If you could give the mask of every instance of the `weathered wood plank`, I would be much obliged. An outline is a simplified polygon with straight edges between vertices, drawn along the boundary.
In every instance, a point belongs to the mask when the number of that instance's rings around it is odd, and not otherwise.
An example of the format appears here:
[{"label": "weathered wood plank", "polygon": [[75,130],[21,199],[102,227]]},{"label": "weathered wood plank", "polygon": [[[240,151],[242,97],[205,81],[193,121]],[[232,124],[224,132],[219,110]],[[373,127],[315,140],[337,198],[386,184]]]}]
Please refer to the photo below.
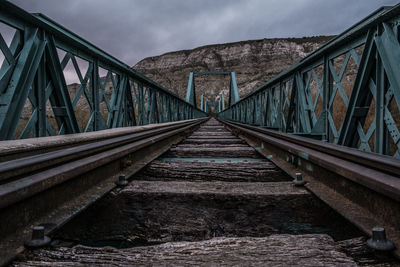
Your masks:
[{"label": "weathered wood plank", "polygon": [[310,193],[304,188],[298,187],[294,187],[291,182],[270,182],[272,183],[256,182],[243,183],[212,181],[214,182],[198,182],[176,181],[170,181],[166,182],[162,181],[137,181],[133,181],[125,188],[120,192],[122,196],[128,197],[132,194],[152,193],[157,194],[161,193],[176,194],[189,194],[202,195],[207,194],[230,195],[239,197],[248,196],[266,196],[279,198],[280,196],[284,197],[299,196],[310,196]]},{"label": "weathered wood plank", "polygon": [[251,182],[249,181],[268,182],[289,181],[291,177],[289,177],[272,163],[266,160],[263,162],[222,162],[190,162],[180,161],[168,162],[161,160],[156,160],[146,166],[139,174],[135,176],[135,179],[150,180],[208,180],[233,181],[237,182],[244,181]]},{"label": "weathered wood plank", "polygon": [[173,146],[175,147],[184,148],[205,148],[220,148],[239,147],[248,148],[249,146],[245,144],[223,144],[219,143],[211,144],[202,144],[204,143],[196,144],[188,144],[182,143],[177,146]]},{"label": "weathered wood plank", "polygon": [[230,132],[214,131],[214,132],[196,131],[189,137],[199,136],[197,137],[202,137],[206,136],[210,137],[215,136],[227,136],[236,137]]},{"label": "weathered wood plank", "polygon": [[199,127],[197,131],[198,132],[221,132],[230,133],[229,131],[222,127]]},{"label": "weathered wood plank", "polygon": [[246,144],[244,141],[238,138],[234,138],[218,139],[213,138],[199,139],[188,139],[188,138],[183,141],[179,144]]},{"label": "weathered wood plank", "polygon": [[204,147],[198,148],[183,148],[179,147],[172,148],[162,156],[167,157],[205,157],[203,158],[212,157],[226,157],[237,158],[241,157],[246,158],[261,158],[261,155],[252,148],[250,147],[236,147],[214,148],[202,148]]},{"label": "weathered wood plank", "polygon": [[76,246],[72,248],[62,248],[37,250],[26,256],[26,261],[21,260],[12,265],[21,267],[36,266],[131,266],[135,265],[148,266],[239,266],[247,265],[260,266],[357,266],[356,262],[344,253],[338,250],[332,238],[327,235],[315,235],[275,235],[259,238],[246,237],[240,238],[214,238],[210,240],[195,242],[175,242],[154,246],[136,247],[120,250],[109,247],[101,248],[94,248],[82,246]]},{"label": "weathered wood plank", "polygon": [[315,233],[309,223],[327,212],[325,207],[315,200],[313,196],[304,189],[293,187],[290,182],[269,183],[223,182],[218,181],[206,182],[171,181],[140,181],[134,180],[123,190],[115,192],[86,211],[84,215],[70,222],[68,226],[58,233],[56,237],[66,240],[83,240],[92,244],[109,240],[118,240],[134,244],[146,242],[197,241],[211,238],[215,236],[254,236],[258,237],[278,233]]},{"label": "weathered wood plank", "polygon": [[242,140],[233,135],[228,135],[216,136],[212,136],[204,135],[206,136],[190,135],[192,136],[188,136],[186,140],[201,139],[221,139],[219,140],[226,139],[233,139]]}]

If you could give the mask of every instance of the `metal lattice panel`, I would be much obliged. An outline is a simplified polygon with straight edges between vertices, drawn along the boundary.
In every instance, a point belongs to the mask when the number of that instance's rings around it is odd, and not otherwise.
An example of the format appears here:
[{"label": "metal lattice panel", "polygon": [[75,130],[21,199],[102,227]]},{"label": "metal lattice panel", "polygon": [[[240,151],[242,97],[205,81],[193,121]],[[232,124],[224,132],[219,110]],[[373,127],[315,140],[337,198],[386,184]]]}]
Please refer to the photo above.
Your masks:
[{"label": "metal lattice panel", "polygon": [[400,158],[400,79],[398,74],[400,70],[400,45],[399,40],[400,6],[381,8],[316,51],[280,74],[228,109],[220,113],[219,117],[245,123],[258,125],[294,134],[303,135],[338,144],[357,148],[364,151],[389,155]]},{"label": "metal lattice panel", "polygon": [[101,130],[103,129],[204,117],[206,114],[146,77],[136,72],[126,65],[42,15],[33,15],[3,0],[0,5],[0,140],[67,134]]}]

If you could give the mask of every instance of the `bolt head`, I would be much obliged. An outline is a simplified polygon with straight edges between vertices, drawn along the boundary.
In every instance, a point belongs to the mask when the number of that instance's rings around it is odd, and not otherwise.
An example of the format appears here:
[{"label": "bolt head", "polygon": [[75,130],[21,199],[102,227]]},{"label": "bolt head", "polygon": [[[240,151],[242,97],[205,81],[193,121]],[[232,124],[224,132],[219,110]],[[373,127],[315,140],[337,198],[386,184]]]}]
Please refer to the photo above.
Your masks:
[{"label": "bolt head", "polygon": [[303,180],[302,173],[299,173],[299,172],[295,174],[295,179],[293,181],[294,186],[304,186],[307,182]]},{"label": "bolt head", "polygon": [[45,234],[44,231],[44,226],[34,226],[32,230],[32,240],[40,240],[44,239]]},{"label": "bolt head", "polygon": [[380,227],[376,227],[372,229],[372,239],[375,241],[384,241],[386,240],[386,236],[385,229]]},{"label": "bolt head", "polygon": [[385,229],[380,227],[374,227],[372,230],[372,236],[371,238],[367,240],[367,246],[371,248],[380,251],[389,251],[394,249],[395,247],[392,241],[386,239],[386,236]]},{"label": "bolt head", "polygon": [[48,236],[45,235],[44,227],[42,226],[34,226],[32,230],[32,235],[31,239],[26,241],[25,244],[26,247],[33,249],[42,247],[46,246],[50,244],[51,240]]},{"label": "bolt head", "polygon": [[123,174],[122,173],[119,177],[119,179],[114,183],[118,186],[123,187],[127,185],[128,185],[128,180],[127,180],[125,175]]}]

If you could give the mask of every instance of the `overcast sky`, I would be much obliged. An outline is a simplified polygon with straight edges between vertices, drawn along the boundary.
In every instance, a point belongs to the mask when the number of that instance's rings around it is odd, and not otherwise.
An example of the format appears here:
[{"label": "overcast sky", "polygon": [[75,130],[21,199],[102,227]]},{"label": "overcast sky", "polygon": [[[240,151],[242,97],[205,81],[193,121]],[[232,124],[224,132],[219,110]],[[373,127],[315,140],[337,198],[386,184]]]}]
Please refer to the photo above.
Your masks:
[{"label": "overcast sky", "polygon": [[145,57],[159,55],[167,52],[185,49],[191,49],[202,45],[276,37],[298,37],[318,35],[331,35],[340,33],[382,5],[396,5],[399,1],[393,0],[10,0],[15,4],[30,12],[41,12],[117,58],[131,66]]}]

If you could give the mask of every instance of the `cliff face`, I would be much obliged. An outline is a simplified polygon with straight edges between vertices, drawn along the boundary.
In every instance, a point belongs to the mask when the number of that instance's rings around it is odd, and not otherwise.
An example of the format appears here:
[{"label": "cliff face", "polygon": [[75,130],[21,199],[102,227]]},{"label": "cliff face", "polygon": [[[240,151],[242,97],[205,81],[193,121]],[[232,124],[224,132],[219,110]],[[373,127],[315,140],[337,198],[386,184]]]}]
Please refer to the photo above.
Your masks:
[{"label": "cliff face", "polygon": [[[333,37],[329,36],[320,36],[318,37],[279,39],[268,39],[204,46],[190,50],[186,50],[168,53],[158,56],[146,58],[136,64],[133,68],[147,76],[182,97],[185,98],[188,76],[191,71],[235,71],[241,98],[257,87],[264,83],[277,74],[319,47]],[[199,98],[201,93],[223,93],[227,98],[229,87],[229,76],[212,75],[208,76],[196,76],[195,80],[197,97]]]}]

